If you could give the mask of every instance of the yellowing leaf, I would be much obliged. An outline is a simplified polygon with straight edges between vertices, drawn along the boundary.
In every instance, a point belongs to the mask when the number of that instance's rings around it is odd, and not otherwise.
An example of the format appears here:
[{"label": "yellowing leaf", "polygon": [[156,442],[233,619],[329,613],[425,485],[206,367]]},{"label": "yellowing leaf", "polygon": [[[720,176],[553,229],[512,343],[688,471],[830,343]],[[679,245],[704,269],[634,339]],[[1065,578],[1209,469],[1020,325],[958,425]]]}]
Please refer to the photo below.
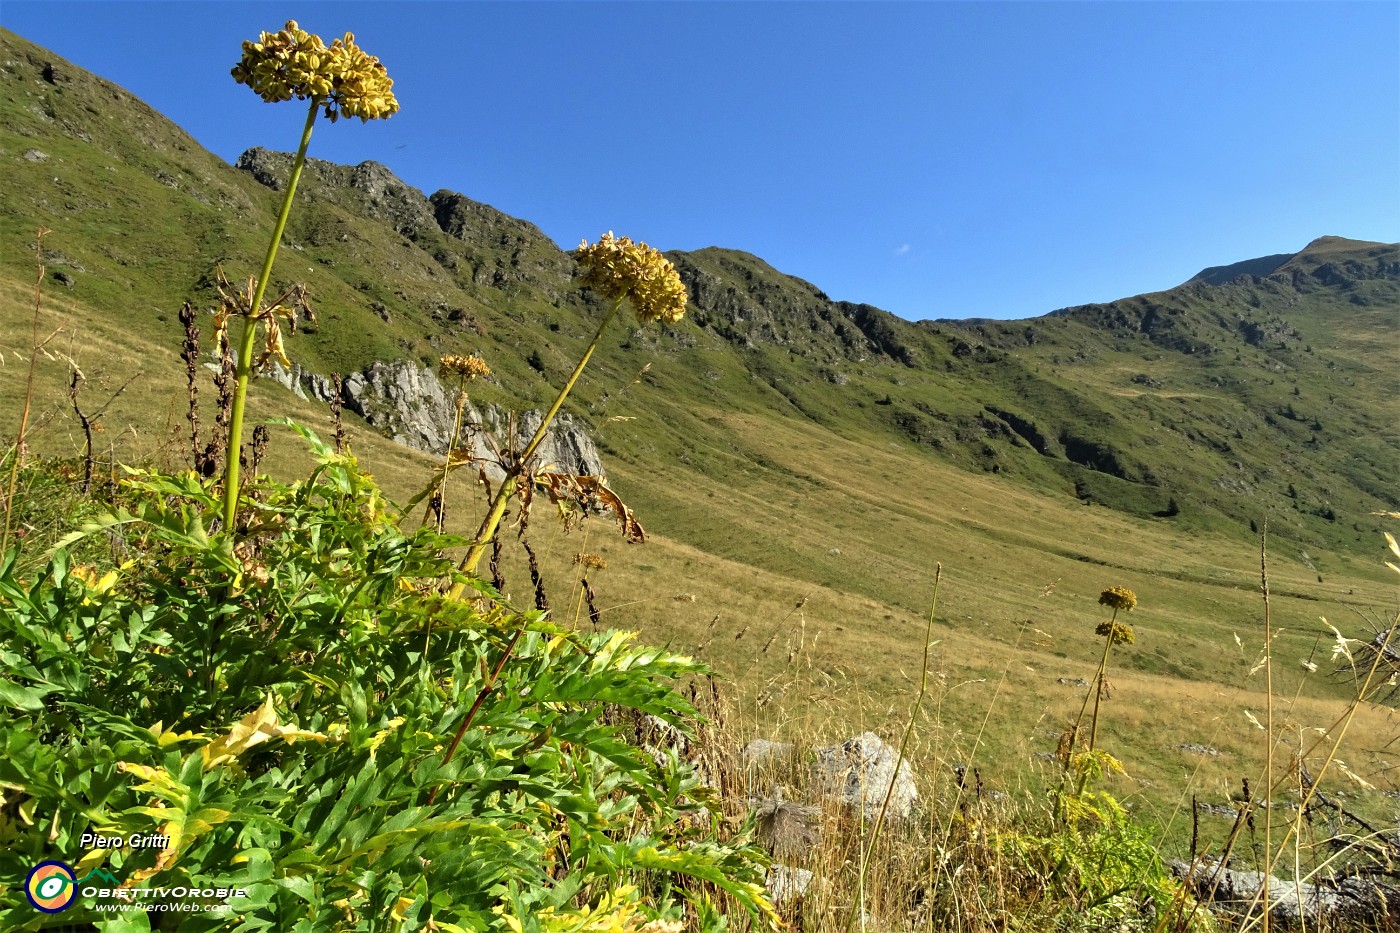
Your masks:
[{"label": "yellowing leaf", "polygon": [[201,750],[204,761],[204,769],[209,770],[216,766],[234,761],[250,748],[274,738],[282,738],[288,742],[302,737],[324,742],[327,738],[325,734],[284,727],[279,722],[273,703],[273,695],[269,693],[263,704],[234,725],[228,734],[212,741]]},{"label": "yellowing leaf", "polygon": [[74,866],[76,873],[82,876],[104,863],[110,851],[106,849],[93,849],[84,855]]},{"label": "yellowing leaf", "polygon": [[408,897],[400,897],[394,906],[391,910],[391,918],[401,923],[407,922],[406,912],[413,904],[415,899]]},{"label": "yellowing leaf", "polygon": [[130,762],[118,761],[117,766],[119,772],[131,774],[145,782],[137,786],[137,790],[145,790],[172,799],[179,799],[188,791],[163,768],[146,766]]},{"label": "yellowing leaf", "polygon": [[405,717],[396,717],[387,723],[385,728],[376,733],[368,743],[369,759],[374,762],[377,750],[391,734],[404,724]]}]

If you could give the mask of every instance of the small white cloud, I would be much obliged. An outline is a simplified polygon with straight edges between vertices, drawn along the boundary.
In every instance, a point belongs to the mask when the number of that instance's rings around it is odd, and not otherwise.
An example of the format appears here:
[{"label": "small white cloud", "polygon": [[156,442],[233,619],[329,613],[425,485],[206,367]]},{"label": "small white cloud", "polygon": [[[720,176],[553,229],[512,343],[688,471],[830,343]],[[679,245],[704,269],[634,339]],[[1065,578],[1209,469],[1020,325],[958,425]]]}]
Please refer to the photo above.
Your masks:
[{"label": "small white cloud", "polygon": [[910,244],[906,243],[899,246],[894,252],[894,256],[903,256],[908,254],[911,250]]}]

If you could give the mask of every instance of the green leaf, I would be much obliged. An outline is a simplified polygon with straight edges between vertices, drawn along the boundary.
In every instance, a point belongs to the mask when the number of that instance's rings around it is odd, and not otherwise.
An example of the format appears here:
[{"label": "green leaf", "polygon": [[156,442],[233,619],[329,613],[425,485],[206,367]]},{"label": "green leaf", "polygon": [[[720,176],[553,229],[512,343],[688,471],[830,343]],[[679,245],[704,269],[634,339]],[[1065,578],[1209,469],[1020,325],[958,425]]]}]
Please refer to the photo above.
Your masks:
[{"label": "green leaf", "polygon": [[0,702],[9,707],[29,712],[36,712],[44,710],[43,697],[56,692],[60,689],[52,685],[48,685],[41,687],[24,687],[0,678]]}]

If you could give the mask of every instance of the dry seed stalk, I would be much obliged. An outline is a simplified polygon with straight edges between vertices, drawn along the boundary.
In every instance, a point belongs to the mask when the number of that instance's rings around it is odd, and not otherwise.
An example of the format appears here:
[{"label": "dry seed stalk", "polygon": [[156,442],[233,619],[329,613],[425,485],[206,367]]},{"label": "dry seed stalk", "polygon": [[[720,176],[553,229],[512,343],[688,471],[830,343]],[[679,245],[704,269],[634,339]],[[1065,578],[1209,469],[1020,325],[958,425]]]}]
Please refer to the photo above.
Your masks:
[{"label": "dry seed stalk", "polygon": [[10,536],[13,506],[20,466],[26,450],[26,442],[38,353],[42,345],[39,335],[39,326],[43,280],[47,269],[43,263],[42,239],[52,231],[41,226],[36,232],[35,247],[37,270],[33,294],[34,309],[29,364],[26,379],[24,396],[18,433],[15,440],[8,489],[5,501],[3,535],[0,535],[0,552],[7,548]]},{"label": "dry seed stalk", "polygon": [[212,475],[213,471],[204,469],[199,434],[198,388],[199,348],[200,331],[196,323],[197,316],[192,304],[186,300],[179,314],[179,319],[184,328],[185,333],[181,355],[186,365],[188,400],[188,409],[187,418],[190,428],[190,456],[197,473],[204,476]]},{"label": "dry seed stalk", "polygon": [[82,490],[85,495],[90,493],[95,462],[93,434],[104,431],[101,419],[111,405],[130,385],[134,380],[143,373],[139,370],[131,375],[123,385],[117,389],[97,411],[89,415],[82,410],[78,402],[79,393],[86,379],[76,365],[70,362],[71,372],[69,391],[70,402],[84,432],[85,442],[84,480]]},{"label": "dry seed stalk", "polygon": [[332,415],[334,428],[334,449],[337,454],[343,453],[345,446],[345,435],[343,421],[343,381],[340,373],[336,372],[331,374],[331,379],[334,391],[330,403],[330,410]]}]

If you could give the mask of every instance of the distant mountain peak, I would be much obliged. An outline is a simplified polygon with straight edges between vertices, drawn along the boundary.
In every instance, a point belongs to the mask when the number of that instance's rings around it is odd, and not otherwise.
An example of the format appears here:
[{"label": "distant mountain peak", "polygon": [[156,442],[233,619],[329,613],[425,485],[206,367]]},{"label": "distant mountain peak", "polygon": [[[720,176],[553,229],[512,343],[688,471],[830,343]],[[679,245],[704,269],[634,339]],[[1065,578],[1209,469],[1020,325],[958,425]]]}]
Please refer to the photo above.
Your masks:
[{"label": "distant mountain peak", "polygon": [[1357,240],[1333,235],[1323,235],[1310,242],[1298,255],[1313,253],[1344,251],[1357,251],[1388,246],[1382,242]]},{"label": "distant mountain peak", "polygon": [[1357,253],[1374,250],[1388,250],[1388,245],[1383,243],[1357,240],[1331,235],[1326,235],[1314,239],[1301,250],[1293,254],[1276,254],[1204,269],[1184,284],[1188,285],[1202,283],[1209,285],[1223,285],[1244,276],[1264,277],[1277,272],[1289,263],[1304,259],[1323,259],[1337,253]]}]

